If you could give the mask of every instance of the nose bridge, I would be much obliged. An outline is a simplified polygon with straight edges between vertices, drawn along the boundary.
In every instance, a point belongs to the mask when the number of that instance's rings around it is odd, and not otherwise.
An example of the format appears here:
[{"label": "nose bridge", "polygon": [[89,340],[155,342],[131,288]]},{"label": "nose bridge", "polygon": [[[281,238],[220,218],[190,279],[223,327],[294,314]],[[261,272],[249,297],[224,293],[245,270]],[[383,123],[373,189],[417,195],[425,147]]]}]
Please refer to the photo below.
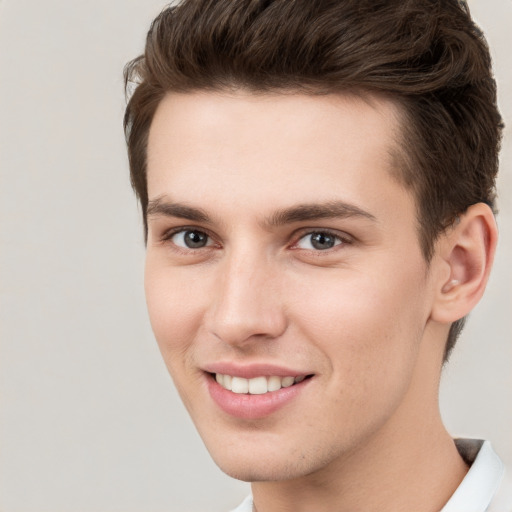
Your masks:
[{"label": "nose bridge", "polygon": [[229,253],[221,264],[221,270],[218,275],[217,288],[213,303],[210,328],[213,334],[224,341],[231,344],[242,344],[254,337],[274,338],[280,335],[286,327],[286,321],[284,317],[284,309],[280,303],[279,279],[277,275],[276,265],[266,257],[265,253],[248,250],[240,250]]}]

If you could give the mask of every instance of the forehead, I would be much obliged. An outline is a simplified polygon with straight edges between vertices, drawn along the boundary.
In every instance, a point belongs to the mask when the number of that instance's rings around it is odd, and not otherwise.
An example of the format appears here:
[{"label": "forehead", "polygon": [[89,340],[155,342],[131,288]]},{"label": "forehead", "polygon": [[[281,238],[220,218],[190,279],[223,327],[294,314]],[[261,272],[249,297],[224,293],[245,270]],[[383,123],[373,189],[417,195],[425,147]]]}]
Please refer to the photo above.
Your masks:
[{"label": "forehead", "polygon": [[170,193],[175,200],[205,203],[217,207],[221,201],[244,207],[286,207],[296,203],[311,203],[316,201],[347,200],[354,204],[371,202],[384,194],[388,187],[398,188],[399,193],[410,195],[395,179],[394,155],[400,133],[400,116],[398,107],[389,100],[375,96],[363,96],[334,94],[319,96],[300,94],[270,94],[193,92],[184,94],[168,94],[158,107],[151,126],[148,143],[148,192],[150,200]]}]

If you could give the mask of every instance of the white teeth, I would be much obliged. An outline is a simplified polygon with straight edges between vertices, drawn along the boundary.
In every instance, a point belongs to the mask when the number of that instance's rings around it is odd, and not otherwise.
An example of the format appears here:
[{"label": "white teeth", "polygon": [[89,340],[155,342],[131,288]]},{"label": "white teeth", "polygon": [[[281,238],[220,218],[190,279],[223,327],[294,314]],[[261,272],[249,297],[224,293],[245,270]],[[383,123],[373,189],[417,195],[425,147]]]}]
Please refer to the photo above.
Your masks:
[{"label": "white teeth", "polygon": [[248,379],[237,377],[232,377],[232,382],[231,391],[238,394],[244,394],[248,393],[249,389],[249,383]]},{"label": "white teeth", "polygon": [[268,392],[277,391],[282,388],[289,387],[296,383],[302,382],[305,378],[305,376],[301,376],[295,377],[291,376],[281,377],[277,376],[263,377],[264,376],[247,379],[241,377],[219,374],[215,374],[215,378],[220,386],[237,394],[264,394]]},{"label": "white teeth", "polygon": [[222,385],[225,389],[230,390],[232,389],[232,377],[229,375],[224,375],[223,378],[223,383]]},{"label": "white teeth", "polygon": [[272,376],[268,378],[268,382],[267,387],[268,385],[268,391],[276,391],[280,389],[281,389],[281,378],[277,376]]},{"label": "white teeth", "polygon": [[289,387],[294,384],[295,380],[295,378],[293,377],[284,377],[282,380],[282,387]]},{"label": "white teeth", "polygon": [[267,384],[267,379],[264,377],[258,377],[250,379],[249,378],[248,384],[249,382],[249,393],[252,394],[263,394],[267,392],[268,391]]}]

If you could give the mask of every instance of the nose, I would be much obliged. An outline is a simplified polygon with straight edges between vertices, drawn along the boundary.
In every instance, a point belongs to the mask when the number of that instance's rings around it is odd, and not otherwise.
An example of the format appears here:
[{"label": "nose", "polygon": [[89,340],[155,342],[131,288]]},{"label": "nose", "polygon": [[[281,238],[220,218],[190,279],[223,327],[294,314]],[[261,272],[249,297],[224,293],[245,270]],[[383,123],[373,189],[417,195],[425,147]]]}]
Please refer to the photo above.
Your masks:
[{"label": "nose", "polygon": [[264,258],[250,257],[246,255],[234,255],[221,263],[217,277],[216,284],[207,323],[208,330],[216,337],[233,346],[244,346],[252,341],[276,339],[286,330],[287,322],[280,288],[282,279],[278,269]]}]

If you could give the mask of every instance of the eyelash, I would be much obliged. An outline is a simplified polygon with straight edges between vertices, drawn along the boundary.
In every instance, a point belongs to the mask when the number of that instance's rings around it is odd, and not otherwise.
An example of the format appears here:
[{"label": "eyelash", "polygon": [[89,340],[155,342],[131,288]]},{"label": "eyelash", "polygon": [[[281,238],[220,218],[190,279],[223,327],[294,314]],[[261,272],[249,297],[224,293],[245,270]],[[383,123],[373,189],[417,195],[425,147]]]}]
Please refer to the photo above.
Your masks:
[{"label": "eyelash", "polygon": [[[334,250],[339,246],[344,246],[352,244],[354,240],[348,235],[339,233],[329,229],[321,229],[315,229],[301,230],[298,234],[294,234],[293,238],[294,242],[287,247],[293,250],[301,250],[297,246],[302,239],[315,234],[323,234],[335,238],[338,242],[333,247],[322,250],[318,249],[301,249],[316,255],[328,254]],[[186,254],[190,254],[190,252],[197,252],[202,249],[208,249],[215,248],[215,244],[197,248],[184,248],[170,241],[175,235],[189,231],[205,234],[209,239],[214,241],[214,237],[206,230],[197,228],[192,226],[182,226],[166,231],[161,238],[161,243],[171,243],[174,250]]]}]

